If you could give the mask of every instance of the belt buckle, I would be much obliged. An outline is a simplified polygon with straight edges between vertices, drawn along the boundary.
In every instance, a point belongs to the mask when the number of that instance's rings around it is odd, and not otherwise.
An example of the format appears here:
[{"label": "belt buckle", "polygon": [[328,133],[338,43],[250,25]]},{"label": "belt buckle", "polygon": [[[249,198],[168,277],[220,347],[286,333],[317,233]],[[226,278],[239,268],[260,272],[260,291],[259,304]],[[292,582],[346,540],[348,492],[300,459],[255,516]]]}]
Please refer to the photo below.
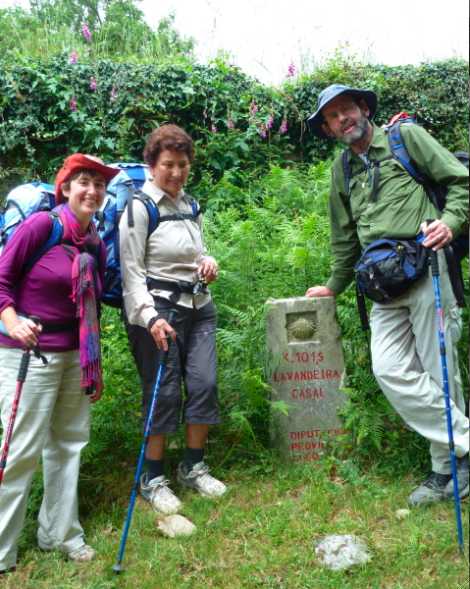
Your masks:
[{"label": "belt buckle", "polygon": [[192,293],[194,297],[196,295],[204,292],[206,285],[206,284],[203,280],[199,280],[194,284]]}]

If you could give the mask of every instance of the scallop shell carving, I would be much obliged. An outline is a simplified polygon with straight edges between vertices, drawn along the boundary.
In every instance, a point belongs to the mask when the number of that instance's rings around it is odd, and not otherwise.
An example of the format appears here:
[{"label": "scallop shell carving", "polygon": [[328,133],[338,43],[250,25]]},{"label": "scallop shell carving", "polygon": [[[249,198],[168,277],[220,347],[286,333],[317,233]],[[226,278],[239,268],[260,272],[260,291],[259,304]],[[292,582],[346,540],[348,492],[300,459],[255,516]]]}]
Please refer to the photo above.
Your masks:
[{"label": "scallop shell carving", "polygon": [[297,340],[305,341],[306,340],[310,340],[316,331],[316,327],[315,322],[305,317],[300,317],[297,319],[288,326],[288,331],[289,339],[293,337]]}]

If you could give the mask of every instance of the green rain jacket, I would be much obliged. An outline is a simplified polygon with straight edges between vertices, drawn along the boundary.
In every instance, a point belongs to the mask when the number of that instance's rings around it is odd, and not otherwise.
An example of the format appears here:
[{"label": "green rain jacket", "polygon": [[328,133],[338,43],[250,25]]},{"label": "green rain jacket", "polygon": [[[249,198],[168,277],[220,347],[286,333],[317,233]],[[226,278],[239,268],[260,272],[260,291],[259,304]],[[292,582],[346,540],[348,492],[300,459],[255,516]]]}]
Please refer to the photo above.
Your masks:
[{"label": "green rain jacket", "polygon": [[[373,170],[366,170],[363,161],[349,149],[349,159],[351,168],[350,195],[346,192],[341,155],[333,163],[329,205],[331,228],[332,272],[326,285],[336,294],[341,293],[353,279],[354,267],[364,247],[379,238],[395,238],[406,239],[415,237],[420,232],[420,225],[428,218],[440,218],[449,226],[455,238],[461,233],[468,221],[469,192],[468,183],[468,169],[419,125],[403,123],[401,127],[401,133],[410,157],[420,171],[439,184],[447,186],[448,190],[445,209],[441,212],[436,210],[422,186],[412,178],[398,161],[393,158],[381,162],[377,198],[373,202]],[[379,161],[391,155],[387,134],[380,128],[373,125],[373,137],[366,156],[372,161]]]}]

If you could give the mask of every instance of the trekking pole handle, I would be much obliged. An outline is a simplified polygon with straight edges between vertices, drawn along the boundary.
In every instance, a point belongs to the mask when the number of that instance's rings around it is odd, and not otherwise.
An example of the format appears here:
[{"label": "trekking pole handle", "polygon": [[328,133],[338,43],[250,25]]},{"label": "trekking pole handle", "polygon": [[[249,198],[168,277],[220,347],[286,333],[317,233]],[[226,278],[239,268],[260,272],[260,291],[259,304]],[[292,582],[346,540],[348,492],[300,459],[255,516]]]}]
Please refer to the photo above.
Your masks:
[{"label": "trekking pole handle", "polygon": [[[167,341],[167,350],[163,352],[162,358],[162,362],[166,364],[167,358],[168,360],[169,351],[171,343],[171,338],[168,334],[166,337]],[[177,314],[175,310],[171,309],[169,313],[169,315],[166,321],[173,328],[172,323],[176,315]]]},{"label": "trekking pole handle", "polygon": [[170,325],[170,327],[176,315],[176,311],[173,309],[171,309],[169,313],[169,315],[167,321]]},{"label": "trekking pole handle", "polygon": [[18,374],[17,379],[18,382],[24,383],[25,381],[29,366],[30,360],[30,350],[26,350],[22,355]]},{"label": "trekking pole handle", "polygon": [[[432,275],[435,276],[439,276],[439,264],[437,251],[431,250],[430,254],[431,258],[431,265]],[[427,219],[426,222],[427,226],[433,222],[433,219]]]},{"label": "trekking pole handle", "polygon": [[[38,343],[33,349],[33,352],[36,358],[41,359],[44,365],[47,365],[48,363],[47,359],[41,354]],[[40,318],[34,315],[29,315],[28,319],[32,320],[35,324],[39,326],[41,322]]]}]

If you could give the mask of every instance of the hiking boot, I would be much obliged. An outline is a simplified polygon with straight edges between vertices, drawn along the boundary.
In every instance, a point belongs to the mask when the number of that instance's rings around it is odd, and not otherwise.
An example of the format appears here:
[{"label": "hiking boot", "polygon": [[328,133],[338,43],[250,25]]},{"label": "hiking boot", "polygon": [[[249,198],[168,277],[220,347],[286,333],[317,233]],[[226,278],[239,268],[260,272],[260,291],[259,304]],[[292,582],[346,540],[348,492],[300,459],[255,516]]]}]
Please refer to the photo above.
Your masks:
[{"label": "hiking boot", "polygon": [[78,548],[67,553],[68,559],[78,563],[93,561],[96,556],[96,552],[90,545],[84,544]]},{"label": "hiking boot", "polygon": [[226,492],[227,488],[225,484],[208,474],[209,472],[209,468],[207,464],[202,461],[192,466],[190,470],[184,463],[180,463],[178,467],[177,478],[179,483],[183,486],[195,489],[203,496],[211,498],[220,497]]},{"label": "hiking boot", "polygon": [[[459,491],[459,495],[461,499],[467,497],[469,494],[469,458],[467,454],[466,456],[457,459],[457,479]],[[453,498],[453,480],[450,480],[447,485],[444,492],[445,496],[450,499]]]},{"label": "hiking boot", "polygon": [[431,472],[430,476],[418,487],[412,492],[408,499],[408,503],[412,506],[419,506],[438,502],[447,499],[445,492],[447,485],[451,479],[451,475],[447,475]]},{"label": "hiking boot", "polygon": [[149,481],[147,472],[141,476],[140,483],[140,492],[142,496],[146,501],[150,502],[154,510],[166,515],[171,515],[177,513],[182,506],[181,502],[169,487],[169,480],[165,479],[164,475],[159,476],[154,478]]}]

